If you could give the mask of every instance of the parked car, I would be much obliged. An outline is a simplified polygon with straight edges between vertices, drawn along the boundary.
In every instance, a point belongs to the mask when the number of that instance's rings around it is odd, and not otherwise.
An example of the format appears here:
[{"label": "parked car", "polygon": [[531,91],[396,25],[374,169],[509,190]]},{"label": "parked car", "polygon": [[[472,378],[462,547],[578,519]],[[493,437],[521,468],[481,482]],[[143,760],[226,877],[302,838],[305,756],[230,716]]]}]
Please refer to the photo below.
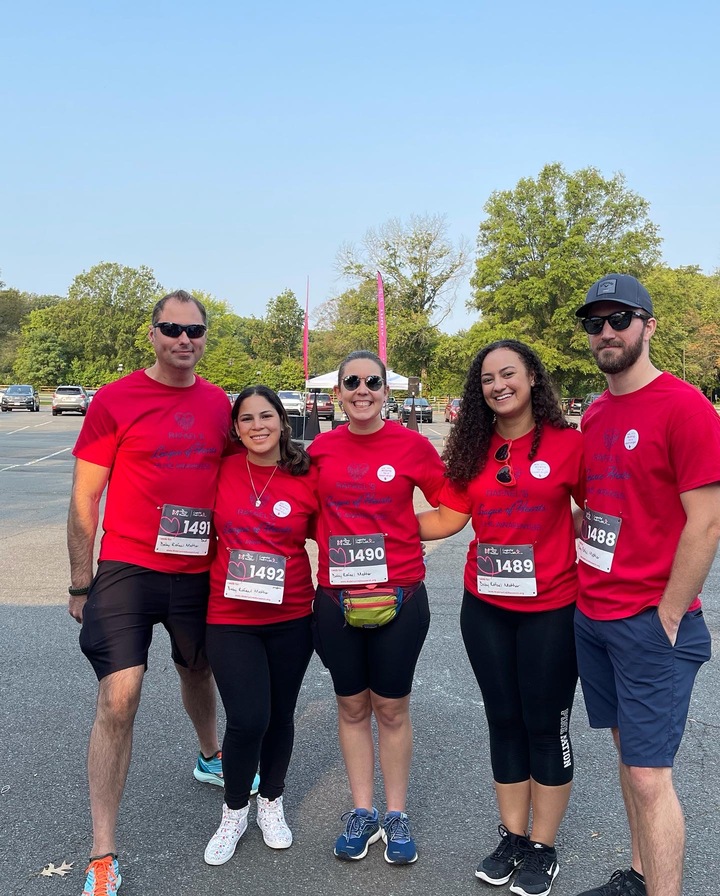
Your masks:
[{"label": "parked car", "polygon": [[333,400],[330,394],[326,393],[308,393],[306,400],[306,412],[310,415],[316,400],[317,402],[317,411],[319,419],[333,420],[335,415],[335,409]]},{"label": "parked car", "polygon": [[587,394],[583,400],[581,408],[581,413],[584,413],[595,400],[601,396],[602,392],[593,392]]},{"label": "parked car", "polygon": [[88,403],[90,403],[98,390],[94,389],[86,389],[86,394],[88,398]]},{"label": "parked car", "polygon": [[398,414],[398,403],[396,399],[392,396],[388,396],[384,404],[384,417],[389,418],[392,413]]},{"label": "parked car", "polygon": [[[433,411],[427,399],[423,398],[414,398],[416,420],[419,422],[424,422],[433,423]],[[400,414],[403,423],[407,423],[409,419],[413,402],[413,398],[407,398],[403,403]]]},{"label": "parked car", "polygon": [[72,385],[64,385],[57,387],[52,399],[52,415],[56,416],[66,412],[80,413],[83,417],[86,414],[89,403],[89,399],[85,390],[82,386]]},{"label": "parked car", "polygon": [[566,414],[571,415],[580,415],[582,412],[582,399],[578,398],[567,398],[567,407]]},{"label": "parked car", "polygon": [[295,391],[279,391],[278,394],[281,402],[289,416],[303,416],[305,412],[305,402],[302,393]]},{"label": "parked car", "polygon": [[444,410],[444,422],[454,424],[456,420],[461,407],[462,399],[458,398],[454,398],[448,402]]},{"label": "parked car", "polygon": [[2,412],[8,412],[20,409],[27,410],[33,412],[39,412],[40,408],[38,391],[32,386],[25,384],[14,384],[9,386],[0,400],[0,405]]}]

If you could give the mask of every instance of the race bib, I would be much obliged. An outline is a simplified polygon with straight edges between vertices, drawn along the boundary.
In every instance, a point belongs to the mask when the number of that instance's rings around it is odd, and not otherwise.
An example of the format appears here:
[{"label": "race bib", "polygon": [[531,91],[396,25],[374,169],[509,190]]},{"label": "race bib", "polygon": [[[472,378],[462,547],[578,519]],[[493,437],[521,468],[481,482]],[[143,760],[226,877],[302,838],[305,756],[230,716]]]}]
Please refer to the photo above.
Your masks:
[{"label": "race bib", "polygon": [[578,558],[588,565],[605,572],[610,572],[612,565],[622,519],[618,517],[593,511],[589,508],[584,508],[580,539],[577,544]]},{"label": "race bib", "polygon": [[534,549],[532,545],[500,545],[477,543],[477,587],[479,592],[495,596],[532,597],[537,596],[537,587],[534,556]]},{"label": "race bib", "polygon": [[382,583],[388,581],[388,574],[383,533],[358,536],[330,536],[329,541],[329,580],[331,585],[348,585]]},{"label": "race bib", "polygon": [[207,508],[196,508],[177,505],[164,504],[162,508],[155,548],[155,552],[172,554],[204,556],[208,554],[210,541],[212,510]]},{"label": "race bib", "polygon": [[279,605],[283,600],[286,560],[283,556],[255,551],[233,550],[230,553],[224,591],[224,597],[233,599],[254,601]]}]

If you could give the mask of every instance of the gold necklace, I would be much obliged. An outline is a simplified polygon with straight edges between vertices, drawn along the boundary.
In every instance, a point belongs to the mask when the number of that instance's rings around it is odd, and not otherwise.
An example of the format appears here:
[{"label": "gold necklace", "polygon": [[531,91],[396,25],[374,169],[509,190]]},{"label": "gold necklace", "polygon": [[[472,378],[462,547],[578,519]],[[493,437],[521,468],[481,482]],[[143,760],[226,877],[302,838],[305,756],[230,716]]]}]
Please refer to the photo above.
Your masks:
[{"label": "gold necklace", "polygon": [[252,489],[256,499],[255,502],[255,506],[259,507],[261,503],[261,499],[264,493],[267,489],[278,468],[276,464],[267,482],[260,493],[258,494],[254,484],[247,455],[246,456],[246,465]]}]

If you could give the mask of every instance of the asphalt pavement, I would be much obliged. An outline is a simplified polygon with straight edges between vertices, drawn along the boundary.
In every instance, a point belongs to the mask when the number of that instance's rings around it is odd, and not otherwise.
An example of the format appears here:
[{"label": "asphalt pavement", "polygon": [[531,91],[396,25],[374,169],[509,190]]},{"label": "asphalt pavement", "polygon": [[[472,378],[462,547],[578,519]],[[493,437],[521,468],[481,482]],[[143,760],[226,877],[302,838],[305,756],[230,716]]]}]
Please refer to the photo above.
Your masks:
[{"label": "asphalt pavement", "polygon": [[[265,847],[253,819],[231,862],[215,869],[204,864],[203,850],[220,819],[222,790],[196,782],[192,775],[196,752],[193,730],[183,711],[165,632],[157,629],[135,730],[134,754],[117,829],[124,896],[201,896],[218,893],[341,894],[502,894],[508,887],[490,887],[473,876],[478,860],[497,845],[497,823],[481,697],[463,649],[459,628],[462,573],[468,532],[428,546],[427,583],[434,618],[417,670],[413,695],[415,750],[408,805],[420,855],[413,866],[397,867],[384,863],[381,844],[372,846],[365,861],[340,863],[331,852],[350,798],[336,735],[335,706],[330,677],[314,657],[298,701],[296,742],[285,795],[286,814],[294,834],[293,848],[278,852]],[[0,415],[0,730],[5,731],[5,764],[0,776],[0,896],[80,896],[91,838],[84,756],[97,693],[94,676],[77,643],[79,627],[67,614],[66,590],[68,579],[64,526],[72,473],[71,449],[82,419],[78,417],[51,418],[48,407],[39,414]],[[552,891],[555,896],[574,896],[629,863],[628,841],[609,733],[589,730],[579,690],[571,724],[576,764],[575,790],[557,842],[561,870]],[[684,892],[690,896],[714,895],[720,875],[720,797],[712,782],[720,765],[720,666],[715,658],[700,673],[675,774],[689,829]],[[716,559],[704,593],[706,615],[716,646],[720,627],[720,561]],[[442,423],[425,432],[440,447],[446,427]],[[40,874],[51,862],[56,869],[72,863],[68,875]],[[384,809],[382,786],[378,779],[376,805]]]}]

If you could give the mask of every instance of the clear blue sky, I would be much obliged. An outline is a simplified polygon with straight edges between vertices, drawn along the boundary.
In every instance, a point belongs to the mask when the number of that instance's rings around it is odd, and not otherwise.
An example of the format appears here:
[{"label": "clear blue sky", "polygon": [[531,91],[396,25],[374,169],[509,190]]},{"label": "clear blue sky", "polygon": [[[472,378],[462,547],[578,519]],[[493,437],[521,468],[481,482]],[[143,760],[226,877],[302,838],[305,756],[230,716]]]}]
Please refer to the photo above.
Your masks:
[{"label": "clear blue sky", "polygon": [[[334,268],[337,249],[391,218],[430,213],[446,214],[451,237],[475,241],[484,203],[494,189],[512,189],[521,177],[535,176],[546,162],[561,161],[570,171],[593,164],[607,177],[622,170],[630,187],[651,202],[650,217],[661,228],[664,261],[673,266],[696,264],[708,273],[720,266],[720,118],[718,111],[720,14],[716,2],[487,3],[482,0],[299,2],[136,2],[26,2],[5,5],[0,18],[0,277],[7,285],[31,292],[65,294],[75,275],[102,261],[150,266],[166,288],[202,289],[228,301],[240,315],[262,315],[267,301],[289,287],[304,304],[306,275],[310,276],[310,311],[343,288]],[[463,309],[470,285],[463,285],[449,331],[477,319]]]}]

